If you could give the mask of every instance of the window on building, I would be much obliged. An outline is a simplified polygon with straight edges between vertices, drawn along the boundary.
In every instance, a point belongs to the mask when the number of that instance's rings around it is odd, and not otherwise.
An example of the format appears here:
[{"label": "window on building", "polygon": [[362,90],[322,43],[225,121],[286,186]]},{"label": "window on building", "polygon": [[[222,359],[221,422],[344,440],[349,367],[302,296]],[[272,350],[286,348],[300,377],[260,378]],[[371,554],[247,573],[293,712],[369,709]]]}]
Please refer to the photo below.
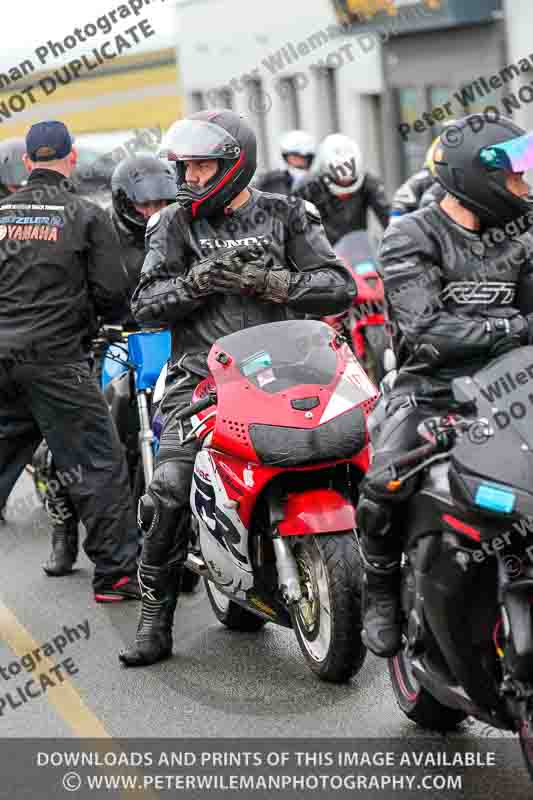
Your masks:
[{"label": "window on building", "polygon": [[316,75],[318,94],[317,100],[320,111],[320,116],[322,129],[320,133],[322,137],[338,132],[340,128],[340,120],[338,104],[338,96],[337,77],[335,68],[321,68],[316,69]]},{"label": "window on building", "polygon": [[[432,138],[438,136],[442,131],[444,126],[456,117],[446,113],[445,104],[449,104],[455,106],[453,95],[453,89],[449,87],[434,87],[429,88],[428,94],[429,110],[434,120],[432,128]],[[442,120],[435,119],[435,111],[438,117],[443,116]]]},{"label": "window on building", "polygon": [[411,175],[422,168],[426,153],[431,141],[431,130],[426,126],[425,131],[418,132],[414,130],[414,123],[420,119],[425,107],[424,91],[414,88],[397,89],[398,119],[399,125],[406,124],[410,126],[411,130],[406,132],[406,136],[400,135],[401,167],[401,180],[404,181]]},{"label": "window on building", "polygon": [[200,91],[195,91],[190,94],[190,98],[191,112],[193,113],[198,112],[206,108],[204,97],[204,93]]},{"label": "window on building", "polygon": [[301,113],[299,92],[294,77],[284,77],[279,80],[277,91],[281,99],[282,126],[284,130],[301,129]]},{"label": "window on building", "polygon": [[219,100],[219,104],[221,108],[233,109],[233,92],[229,89],[222,89],[218,92]]},{"label": "window on building", "polygon": [[250,120],[253,128],[256,134],[258,147],[258,171],[270,169],[270,158],[268,146],[268,137],[266,120],[272,104],[272,100],[269,94],[264,89],[263,82],[259,79],[251,79],[246,81],[247,99],[247,107],[250,112]]}]

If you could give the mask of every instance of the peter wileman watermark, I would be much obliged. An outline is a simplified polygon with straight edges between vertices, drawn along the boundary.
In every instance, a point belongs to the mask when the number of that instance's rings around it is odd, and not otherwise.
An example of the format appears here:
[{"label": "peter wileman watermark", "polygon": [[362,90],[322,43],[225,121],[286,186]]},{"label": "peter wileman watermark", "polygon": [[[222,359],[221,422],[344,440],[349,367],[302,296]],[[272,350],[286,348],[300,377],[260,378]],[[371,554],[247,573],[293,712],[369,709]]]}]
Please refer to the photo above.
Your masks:
[{"label": "peter wileman watermark", "polygon": [[0,717],[10,710],[16,710],[31,700],[43,696],[49,689],[57,687],[63,683],[68,675],[74,675],[80,671],[71,657],[64,659],[54,666],[37,671],[42,659],[61,656],[68,645],[81,641],[88,641],[90,637],[90,631],[89,620],[87,619],[73,627],[63,625],[61,631],[49,641],[23,655],[20,659],[11,661],[8,665],[0,665],[0,676],[5,681],[10,681],[14,678],[18,678],[24,670],[33,675],[30,679],[9,688],[4,694],[0,687]]},{"label": "peter wileman watermark", "polygon": [[[284,70],[290,69],[293,74],[278,77],[273,86],[275,93],[283,100],[292,95],[293,90],[302,91],[310,85],[312,71],[328,69],[336,70],[349,63],[354,63],[358,54],[367,55],[380,44],[385,44],[391,36],[401,32],[406,21],[418,17],[434,17],[442,12],[441,7],[425,1],[421,4],[400,8],[394,16],[375,26],[368,32],[353,34],[353,23],[331,24],[316,31],[299,41],[288,41],[280,48],[264,57],[261,63],[270,76],[276,76]],[[248,107],[251,112],[261,114],[267,113],[271,110],[273,103],[272,95],[261,85],[262,74],[260,66],[233,78],[225,84],[207,90],[204,95],[208,105],[220,105],[221,96],[248,90]],[[355,41],[346,43],[332,50],[308,66],[305,71],[294,70],[296,65],[315,51],[346,35],[353,35]],[[373,15],[383,9],[374,9]],[[253,92],[254,87],[259,89]]]},{"label": "peter wileman watermark", "polygon": [[[506,88],[507,83],[515,79],[519,80],[524,73],[533,70],[533,55],[519,59],[516,63],[504,66],[498,73],[488,76],[481,76],[453,94],[448,101],[425,112],[417,119],[410,123],[402,122],[397,128],[403,140],[407,141],[412,134],[422,134],[432,130],[433,125],[442,123],[448,118],[453,117],[452,104],[455,100],[463,113],[482,98],[490,95],[494,90]],[[510,93],[501,99],[503,114],[511,116],[525,104],[533,103],[533,80],[528,84],[522,85],[516,93]],[[498,122],[502,113],[496,105],[487,105],[482,112],[469,117],[468,124],[475,133],[479,132],[488,124]],[[463,140],[463,133],[460,125],[447,125],[442,135],[450,147],[459,146]]]},{"label": "peter wileman watermark", "polygon": [[[513,523],[512,529],[481,543],[478,549],[461,551],[460,559],[464,565],[470,563],[481,564],[491,557],[502,551],[508,546],[512,546],[511,537],[517,533],[525,540],[533,535],[533,516],[528,515]],[[533,565],[533,543],[525,548],[524,553],[519,556],[515,553],[508,553],[502,556],[502,562],[509,577],[517,577],[523,573],[527,567]]]}]

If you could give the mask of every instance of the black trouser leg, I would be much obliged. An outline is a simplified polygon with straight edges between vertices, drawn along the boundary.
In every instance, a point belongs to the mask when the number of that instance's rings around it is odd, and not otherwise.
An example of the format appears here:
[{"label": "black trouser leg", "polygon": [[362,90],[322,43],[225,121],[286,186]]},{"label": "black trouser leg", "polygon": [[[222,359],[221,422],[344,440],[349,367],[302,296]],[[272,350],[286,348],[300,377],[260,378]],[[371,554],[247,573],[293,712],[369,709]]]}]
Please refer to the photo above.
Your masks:
[{"label": "black trouser leg", "polygon": [[[85,361],[66,364],[26,364],[14,366],[9,384],[18,388],[19,408],[23,408],[26,418],[34,424],[47,441],[66,490],[87,531],[84,550],[95,565],[94,585],[96,589],[126,575],[134,575],[137,567],[138,535],[126,464],[121,444],[103,397]],[[0,411],[9,417],[10,410],[0,407]],[[10,444],[18,438],[15,432],[10,438]]]},{"label": "black trouser leg", "polygon": [[378,656],[389,657],[394,655],[401,647],[401,626],[399,586],[403,536],[402,522],[403,505],[416,489],[416,478],[409,479],[397,494],[387,490],[386,486],[392,475],[390,471],[382,469],[390,460],[417,446],[420,442],[417,430],[419,423],[434,413],[430,408],[414,405],[406,398],[397,398],[390,403],[385,421],[375,446],[375,455],[362,486],[357,516],[365,574],[363,597],[363,627],[362,638],[367,647]]},{"label": "black trouser leg", "polygon": [[4,370],[0,370],[0,510],[4,508],[15,484],[22,473],[26,464],[30,463],[33,455],[41,439],[41,434],[33,418],[28,414],[28,410],[23,401],[19,389],[13,382],[8,380],[8,376]]},{"label": "black trouser leg", "polygon": [[[191,402],[191,394],[198,380],[175,368],[169,371],[166,392],[161,405],[164,421],[158,457],[152,481],[146,495],[140,500],[139,513],[144,533],[144,538],[139,569],[139,582],[142,594],[141,614],[134,644],[118,656],[125,666],[145,666],[167,658],[172,653],[172,627],[188,545],[190,530],[189,498],[195,459],[198,448],[196,440],[183,447],[179,443],[179,430],[174,418],[177,411]],[[191,429],[187,423],[184,427],[186,432]]]}]

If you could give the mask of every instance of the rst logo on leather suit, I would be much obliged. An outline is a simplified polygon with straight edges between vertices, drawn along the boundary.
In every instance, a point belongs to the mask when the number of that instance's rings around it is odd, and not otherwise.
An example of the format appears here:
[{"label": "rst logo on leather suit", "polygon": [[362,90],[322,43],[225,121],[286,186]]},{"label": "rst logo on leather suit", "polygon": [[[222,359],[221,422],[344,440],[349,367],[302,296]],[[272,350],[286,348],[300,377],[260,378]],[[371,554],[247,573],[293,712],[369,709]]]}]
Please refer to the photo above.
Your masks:
[{"label": "rst logo on leather suit", "polygon": [[442,301],[448,300],[460,304],[493,304],[504,305],[513,303],[516,288],[514,282],[487,282],[462,281],[449,283],[446,287],[441,296]]}]

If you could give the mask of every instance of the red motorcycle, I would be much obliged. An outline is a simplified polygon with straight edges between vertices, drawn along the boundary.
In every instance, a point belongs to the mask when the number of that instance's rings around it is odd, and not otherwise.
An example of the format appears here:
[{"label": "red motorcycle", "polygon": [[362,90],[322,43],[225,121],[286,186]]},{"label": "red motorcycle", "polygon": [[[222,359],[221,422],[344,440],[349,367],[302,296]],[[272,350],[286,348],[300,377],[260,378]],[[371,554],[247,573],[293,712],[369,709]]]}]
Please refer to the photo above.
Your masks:
[{"label": "red motorcycle", "polygon": [[186,567],[204,576],[209,600],[218,619],[229,628],[256,632],[268,621],[293,629],[308,665],[321,679],[338,682],[347,680],[361,668],[366,652],[360,637],[360,598],[362,571],[355,522],[358,486],[369,465],[367,419],[379,394],[345,342],[330,326],[318,321],[287,321],[253,327],[218,339],[208,357],[210,376],[197,387],[190,406],[178,413],[177,420],[190,419],[192,428],[186,437],[182,428],[182,442],[200,439],[202,447],[197,454],[190,497],[194,532]]},{"label": "red motorcycle", "polygon": [[371,379],[379,386],[386,372],[384,363],[385,351],[390,347],[384,312],[384,288],[382,280],[376,269],[375,254],[366,231],[361,230],[348,233],[338,241],[334,247],[337,256],[342,259],[357,284],[357,295],[351,308],[339,315],[325,317],[324,321],[331,325],[348,339],[356,356]]}]

